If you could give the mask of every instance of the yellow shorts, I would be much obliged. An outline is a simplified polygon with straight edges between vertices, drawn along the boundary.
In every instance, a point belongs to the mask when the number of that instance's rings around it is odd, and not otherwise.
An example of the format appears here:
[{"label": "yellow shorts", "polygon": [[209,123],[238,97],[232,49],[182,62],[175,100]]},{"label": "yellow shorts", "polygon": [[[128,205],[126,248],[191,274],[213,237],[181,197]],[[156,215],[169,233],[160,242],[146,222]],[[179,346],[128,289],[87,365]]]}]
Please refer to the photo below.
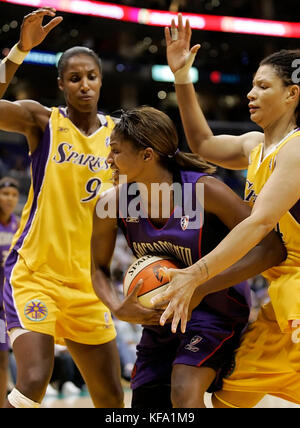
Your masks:
[{"label": "yellow shorts", "polygon": [[109,309],[96,297],[91,282],[88,278],[86,283],[65,283],[49,277],[44,273],[30,270],[21,256],[15,253],[16,263],[12,263],[11,275],[6,275],[4,299],[7,324],[8,330],[20,327],[32,331],[50,335],[55,338],[56,343],[64,343],[64,339],[69,339],[78,343],[94,345],[107,343],[116,337],[116,333]]},{"label": "yellow shorts", "polygon": [[[220,401],[234,407],[249,407],[252,400],[256,397],[261,398],[266,394],[272,395],[300,404],[300,321],[296,328],[290,333],[282,333],[277,323],[271,303],[268,303],[262,307],[257,320],[249,326],[242,339],[240,347],[236,351],[234,368],[230,376],[223,379],[223,389],[214,394]],[[232,391],[255,393],[253,394],[233,394]]]}]

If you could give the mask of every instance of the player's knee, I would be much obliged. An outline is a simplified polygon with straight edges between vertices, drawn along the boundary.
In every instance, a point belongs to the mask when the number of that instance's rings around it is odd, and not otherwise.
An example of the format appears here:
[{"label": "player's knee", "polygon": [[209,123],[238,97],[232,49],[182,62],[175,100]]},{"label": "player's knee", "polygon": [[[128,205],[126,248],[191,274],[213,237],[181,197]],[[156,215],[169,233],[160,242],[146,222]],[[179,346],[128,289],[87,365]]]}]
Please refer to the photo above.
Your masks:
[{"label": "player's knee", "polygon": [[91,396],[94,403],[95,407],[100,408],[120,408],[124,407],[124,392],[120,383],[115,385],[111,385],[111,387],[106,389],[101,388],[97,388],[94,392],[90,390]]},{"label": "player's knee", "polygon": [[52,370],[47,367],[43,368],[44,367],[32,367],[22,372],[22,374],[18,377],[17,382],[24,394],[29,398],[35,401],[41,401],[51,377]]},{"label": "player's knee", "polygon": [[184,385],[176,384],[178,385],[172,385],[171,392],[171,396],[172,406],[175,408],[205,408],[204,397],[204,392],[200,391],[199,390],[197,394],[193,394],[184,387]]}]

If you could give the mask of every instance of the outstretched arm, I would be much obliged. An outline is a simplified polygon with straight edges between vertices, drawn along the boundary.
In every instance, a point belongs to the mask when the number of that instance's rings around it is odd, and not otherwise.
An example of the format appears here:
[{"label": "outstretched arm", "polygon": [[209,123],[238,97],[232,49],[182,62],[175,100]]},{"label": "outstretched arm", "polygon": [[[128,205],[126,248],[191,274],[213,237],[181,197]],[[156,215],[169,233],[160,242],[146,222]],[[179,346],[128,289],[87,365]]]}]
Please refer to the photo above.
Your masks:
[{"label": "outstretched arm", "polygon": [[226,168],[233,169],[243,169],[247,168],[249,155],[252,148],[258,144],[262,138],[262,134],[258,132],[250,132],[240,136],[225,135],[215,136],[209,126],[198,101],[194,87],[189,77],[189,70],[200,47],[200,44],[194,45],[190,50],[191,30],[188,19],[184,26],[181,13],[178,16],[178,28],[176,28],[175,21],[172,21],[171,34],[169,28],[165,28],[165,36],[167,48],[167,58],[169,66],[175,77],[175,86],[179,109],[186,137],[190,148],[192,152],[197,153],[208,161]]},{"label": "outstretched arm", "polygon": [[200,286],[196,288],[191,301],[189,309],[191,311],[199,304],[206,295],[223,290],[246,280],[260,274],[268,269],[281,263],[286,259],[287,253],[286,249],[278,233],[274,231],[272,231],[257,245],[247,254],[243,258],[227,269],[206,282]]},{"label": "outstretched arm", "polygon": [[[6,59],[1,62],[1,74],[2,78],[0,82],[0,99],[3,96],[16,71],[25,58],[29,51],[38,45],[44,40],[48,33],[62,21],[63,17],[55,17],[55,9],[46,7],[44,7],[33,12],[25,16],[22,23],[20,37],[19,41],[13,48]],[[44,26],[42,24],[43,19],[45,16],[49,16],[53,18],[49,23]]]},{"label": "outstretched arm", "polygon": [[[190,303],[193,295],[193,308],[197,305],[205,295],[224,289],[260,273],[284,260],[286,256],[285,248],[275,233],[271,231],[276,223],[267,230],[265,235],[269,234],[263,241],[263,235],[242,255],[240,251],[247,240],[252,238],[243,235],[236,244],[225,251],[218,252],[218,247],[222,246],[226,239],[237,230],[240,226],[251,218],[249,207],[227,186],[210,177],[206,178],[205,197],[205,208],[215,214],[228,228],[232,230],[216,248],[202,259],[188,268],[179,270],[171,269],[167,271],[171,280],[168,289],[152,300],[155,305],[166,301],[170,302],[161,319],[163,325],[173,313],[172,332],[176,331],[179,322],[181,319],[181,331],[185,331]],[[219,256],[216,263],[212,265],[210,257],[216,251]],[[237,258],[226,266],[224,260],[231,259],[237,255]],[[263,228],[258,228],[260,233]],[[212,268],[217,270],[212,272]]]},{"label": "outstretched arm", "polygon": [[[2,98],[13,77],[29,51],[42,42],[50,31],[62,21],[62,17],[55,17],[55,10],[52,8],[41,8],[24,17],[21,29],[19,41],[11,50],[7,57],[0,63],[0,98]],[[0,129],[24,134],[27,138],[31,153],[35,150],[38,139],[37,135],[39,131],[43,131],[47,120],[49,116],[49,110],[38,103],[30,100],[11,102],[4,100],[0,100]],[[46,15],[52,17],[49,23],[43,26],[43,20]]]}]

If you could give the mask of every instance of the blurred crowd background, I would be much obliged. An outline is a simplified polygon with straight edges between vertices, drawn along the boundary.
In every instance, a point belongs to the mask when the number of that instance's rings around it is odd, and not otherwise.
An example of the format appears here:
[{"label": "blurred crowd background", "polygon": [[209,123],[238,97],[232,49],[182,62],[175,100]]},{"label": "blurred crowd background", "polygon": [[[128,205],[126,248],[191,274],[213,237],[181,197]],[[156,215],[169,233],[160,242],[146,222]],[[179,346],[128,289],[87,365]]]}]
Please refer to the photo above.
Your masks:
[{"label": "blurred crowd background", "polygon": [[[121,107],[124,109],[143,104],[147,104],[163,110],[172,117],[178,129],[182,150],[187,148],[178,113],[173,83],[156,81],[152,77],[152,66],[157,65],[166,65],[165,45],[163,28],[89,16],[57,12],[64,17],[63,23],[37,48],[43,52],[58,53],[76,45],[83,45],[94,49],[102,59],[104,75],[99,107],[103,112],[112,113]],[[192,40],[192,44],[201,43],[201,48],[194,63],[199,72],[199,79],[195,84],[201,104],[214,132],[219,133],[227,132],[238,133],[257,128],[249,120],[248,104],[246,94],[250,89],[254,71],[262,58],[275,50],[298,47],[298,39],[194,30]],[[286,0],[282,2],[270,0],[169,0],[119,0],[106,2],[124,5],[154,9],[214,15],[219,15],[288,21],[294,21],[298,18],[295,12],[295,0]],[[57,86],[57,70],[55,65],[42,65],[23,63],[4,97],[10,100],[34,99],[48,106],[64,105],[64,100]],[[0,177],[8,173],[22,179],[22,195],[27,194],[29,184],[27,146],[22,136],[0,132]],[[18,39],[23,16],[34,8],[0,2],[0,53],[5,56]],[[243,190],[244,172],[219,171],[220,175],[240,194]],[[24,201],[23,196],[20,201],[20,210]]]},{"label": "blurred crowd background", "polygon": [[[99,105],[100,110],[110,114],[121,108],[125,109],[144,104],[150,105],[166,112],[175,122],[180,138],[180,149],[188,150],[178,112],[173,83],[154,80],[152,73],[153,65],[166,65],[165,45],[163,28],[75,14],[59,12],[56,13],[64,17],[63,23],[54,30],[38,48],[42,52],[56,54],[76,45],[82,45],[94,49],[102,60],[104,76]],[[200,43],[201,47],[194,64],[199,73],[199,78],[195,85],[201,105],[215,134],[228,133],[237,134],[258,128],[249,119],[247,93],[251,88],[252,78],[258,64],[263,57],[277,50],[286,48],[291,49],[299,47],[299,39],[193,30],[192,44]],[[219,15],[297,22],[296,0],[258,0],[137,0],[111,1],[105,2],[130,6],[178,12]],[[47,65],[24,63],[18,71],[5,95],[8,100],[34,99],[49,107],[63,105],[64,100],[57,86],[57,70],[55,64]],[[8,175],[19,179],[21,184],[21,196],[17,212],[20,214],[26,200],[30,182],[28,150],[25,139],[17,134],[0,132],[0,177]],[[9,50],[18,40],[21,23],[24,15],[33,11],[32,7],[0,2],[0,58],[6,56]],[[129,378],[135,352],[135,346],[141,330],[138,326],[126,326],[118,322],[119,337],[124,338],[127,345],[126,355],[123,360],[123,378]],[[123,274],[133,259],[120,236],[111,269],[114,279],[121,294]],[[229,171],[218,168],[217,174],[242,197],[246,171]],[[256,308],[267,299],[266,285],[262,277],[252,278],[254,318]],[[120,350],[123,345],[120,338]]]}]

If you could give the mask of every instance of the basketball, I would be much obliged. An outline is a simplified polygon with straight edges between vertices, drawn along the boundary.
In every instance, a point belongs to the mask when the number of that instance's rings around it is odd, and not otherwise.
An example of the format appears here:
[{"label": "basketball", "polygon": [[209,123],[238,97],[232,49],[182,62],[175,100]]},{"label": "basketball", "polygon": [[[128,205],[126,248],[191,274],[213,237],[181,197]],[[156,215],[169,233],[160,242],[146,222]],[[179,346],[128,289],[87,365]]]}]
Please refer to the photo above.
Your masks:
[{"label": "basketball", "polygon": [[167,277],[159,272],[159,269],[163,267],[170,268],[179,268],[181,267],[179,262],[166,256],[163,257],[147,255],[140,258],[130,265],[124,277],[123,287],[124,297],[130,294],[140,279],[144,281],[138,293],[138,300],[145,308],[152,308],[151,302],[151,298],[167,289],[169,281]]}]

